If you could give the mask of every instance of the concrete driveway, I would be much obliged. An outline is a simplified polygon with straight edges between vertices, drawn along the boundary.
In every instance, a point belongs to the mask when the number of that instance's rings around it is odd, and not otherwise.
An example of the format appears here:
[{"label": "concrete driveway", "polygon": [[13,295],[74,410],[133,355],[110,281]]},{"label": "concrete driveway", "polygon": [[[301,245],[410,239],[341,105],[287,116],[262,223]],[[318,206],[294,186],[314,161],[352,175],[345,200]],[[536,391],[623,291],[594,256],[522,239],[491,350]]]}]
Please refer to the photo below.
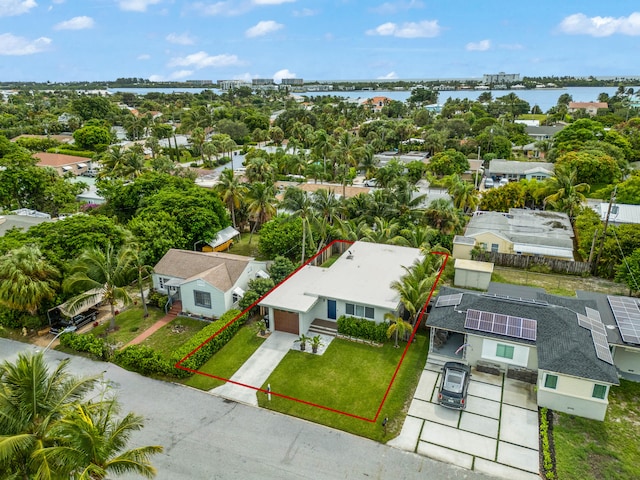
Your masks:
[{"label": "concrete driveway", "polygon": [[423,372],[400,435],[387,444],[405,450],[415,452],[425,456],[497,477],[513,480],[530,480],[539,479],[538,428],[538,415],[533,386],[524,382],[479,372],[473,369],[467,402],[467,409],[462,412],[441,407],[437,403],[438,386],[440,381],[441,367],[437,365],[427,364]]}]

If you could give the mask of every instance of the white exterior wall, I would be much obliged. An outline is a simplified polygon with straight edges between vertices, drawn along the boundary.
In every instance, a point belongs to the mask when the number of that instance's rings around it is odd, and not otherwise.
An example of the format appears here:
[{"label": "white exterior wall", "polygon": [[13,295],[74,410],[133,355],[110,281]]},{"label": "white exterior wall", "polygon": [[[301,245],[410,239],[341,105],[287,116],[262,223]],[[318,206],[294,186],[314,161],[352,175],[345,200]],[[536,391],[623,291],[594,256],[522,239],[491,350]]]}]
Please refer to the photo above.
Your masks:
[{"label": "white exterior wall", "polygon": [[[469,364],[476,365],[478,361],[484,361],[494,363],[500,365],[502,369],[506,370],[510,366],[515,366],[535,370],[538,368],[537,354],[535,347],[512,343],[505,340],[489,339],[474,335],[467,335],[466,342],[470,346],[465,349],[465,358]],[[514,359],[509,359],[495,356],[496,350],[498,344],[514,346]]]},{"label": "white exterior wall", "polygon": [[[585,379],[563,375],[553,372],[548,372],[540,370],[538,374],[538,385],[537,402],[540,407],[546,407],[558,411],[578,416],[602,421],[605,417],[608,405],[609,384],[604,383],[600,383]],[[603,385],[607,387],[604,399],[592,398],[593,390],[595,384]],[[558,377],[555,390],[544,386],[547,373]]]},{"label": "white exterior wall", "polygon": [[634,374],[640,374],[640,349],[634,349],[618,346],[614,346],[613,351],[613,357],[615,366],[623,372]]},{"label": "white exterior wall", "polygon": [[454,286],[473,288],[475,289],[488,290],[491,279],[491,272],[483,272],[461,269],[456,269],[455,271]]},{"label": "white exterior wall", "polygon": [[165,279],[165,282],[170,279],[177,279],[177,277],[173,277],[168,275],[161,275],[154,273],[152,274],[153,288],[160,292],[164,294],[167,294],[168,292],[166,288],[160,288],[160,280],[159,280],[161,277]]},{"label": "white exterior wall", "polygon": [[[203,280],[197,279],[186,283],[182,284],[180,288],[183,311],[209,317],[221,317],[228,309],[225,300],[225,294]],[[211,296],[211,309],[195,305],[194,290],[209,292]]]}]

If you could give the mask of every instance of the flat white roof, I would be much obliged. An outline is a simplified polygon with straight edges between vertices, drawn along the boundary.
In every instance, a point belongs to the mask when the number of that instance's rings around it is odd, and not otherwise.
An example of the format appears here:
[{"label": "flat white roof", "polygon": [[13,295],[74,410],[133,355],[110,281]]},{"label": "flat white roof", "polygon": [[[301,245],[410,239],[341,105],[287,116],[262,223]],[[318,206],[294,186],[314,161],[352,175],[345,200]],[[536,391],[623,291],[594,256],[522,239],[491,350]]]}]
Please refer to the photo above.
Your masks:
[{"label": "flat white roof", "polygon": [[478,261],[463,259],[456,259],[454,267],[455,269],[459,269],[479,272],[492,273],[494,269],[494,264],[490,262],[486,262]]},{"label": "flat white roof", "polygon": [[306,312],[317,302],[318,298],[327,298],[352,302],[358,304],[376,306],[392,310],[396,309],[399,303],[399,294],[390,287],[392,282],[400,279],[406,272],[402,267],[409,267],[418,259],[422,257],[422,253],[419,249],[363,242],[356,242],[348,248],[335,263],[328,268],[315,267],[309,265],[303,268],[278,287],[262,301],[260,305],[292,311]]}]

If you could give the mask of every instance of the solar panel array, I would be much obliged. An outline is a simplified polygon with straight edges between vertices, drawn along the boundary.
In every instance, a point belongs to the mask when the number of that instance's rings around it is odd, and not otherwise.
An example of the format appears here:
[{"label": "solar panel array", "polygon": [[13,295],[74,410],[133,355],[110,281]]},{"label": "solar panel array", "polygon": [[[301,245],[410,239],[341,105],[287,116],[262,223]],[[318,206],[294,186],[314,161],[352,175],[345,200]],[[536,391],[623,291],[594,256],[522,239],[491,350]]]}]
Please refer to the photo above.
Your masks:
[{"label": "solar panel array", "polygon": [[521,339],[535,341],[537,334],[537,321],[535,320],[470,309],[466,311],[465,328],[508,336]]},{"label": "solar panel array", "polygon": [[599,311],[586,307],[585,309],[587,316],[581,314],[577,314],[578,324],[582,327],[590,330],[591,335],[597,357],[602,360],[612,365],[614,362],[610,350],[605,327],[600,318]]},{"label": "solar panel array", "polygon": [[640,310],[637,299],[629,297],[612,296],[607,297],[623,340],[628,343],[640,344]]},{"label": "solar panel array", "polygon": [[462,301],[462,292],[457,294],[445,295],[438,297],[435,307],[441,307],[457,305]]},{"label": "solar panel array", "polygon": [[548,301],[535,299],[520,297],[514,297],[506,295],[500,294],[484,293],[481,295],[495,298],[512,301],[520,303],[535,304],[548,306],[549,305]]}]

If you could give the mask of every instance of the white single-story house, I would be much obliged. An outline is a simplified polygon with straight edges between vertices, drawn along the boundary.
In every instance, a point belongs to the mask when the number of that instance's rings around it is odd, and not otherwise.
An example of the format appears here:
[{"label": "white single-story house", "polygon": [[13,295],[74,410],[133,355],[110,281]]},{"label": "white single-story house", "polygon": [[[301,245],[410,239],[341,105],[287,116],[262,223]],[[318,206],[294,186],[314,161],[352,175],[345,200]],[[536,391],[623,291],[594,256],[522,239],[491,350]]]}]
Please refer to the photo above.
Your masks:
[{"label": "white single-story house", "polygon": [[532,180],[530,179],[543,180],[553,176],[554,168],[554,163],[542,162],[520,161],[498,159],[490,160],[490,164],[486,173],[487,177],[498,178],[506,178],[511,181],[518,181],[523,179]]},{"label": "white single-story house", "polygon": [[455,236],[453,242],[453,257],[464,259],[471,259],[471,250],[475,247],[479,247],[484,251],[509,254],[541,256],[573,261],[573,229],[567,214],[559,212],[519,209],[512,208],[508,213],[477,211],[470,220],[463,236]]},{"label": "white single-story house", "polygon": [[537,402],[539,406],[591,419],[603,420],[606,414],[610,387],[619,384],[618,373],[607,342],[606,329],[599,317],[596,302],[537,292],[534,298],[528,299],[442,287],[426,322],[431,330],[431,339],[427,361],[438,365],[455,359],[486,371],[505,372],[510,377],[529,381],[537,385]]},{"label": "white single-story house", "polygon": [[588,205],[599,214],[602,221],[606,221],[607,214],[609,218],[608,222],[612,225],[631,224],[640,224],[640,205],[625,204],[615,203],[611,204],[611,208],[609,211],[609,203],[599,203],[595,205]]},{"label": "white single-story house", "polygon": [[304,266],[287,280],[279,285],[260,301],[259,305],[268,308],[270,324],[274,330],[283,331],[296,334],[307,334],[314,319],[335,324],[338,318],[344,315],[372,320],[378,323],[383,322],[385,314],[391,312],[397,315],[400,307],[400,298],[398,292],[391,288],[391,283],[400,279],[406,272],[403,267],[411,267],[414,262],[422,258],[421,249],[379,244],[358,241],[349,246],[331,266],[324,268],[311,265]]},{"label": "white single-story house", "polygon": [[153,279],[153,288],[181,303],[182,312],[194,314],[209,318],[219,317],[231,308],[235,307],[244,294],[249,281],[263,275],[266,267],[264,262],[258,262],[249,257],[219,252],[202,252],[174,249],[170,249],[162,258],[154,268]]}]

